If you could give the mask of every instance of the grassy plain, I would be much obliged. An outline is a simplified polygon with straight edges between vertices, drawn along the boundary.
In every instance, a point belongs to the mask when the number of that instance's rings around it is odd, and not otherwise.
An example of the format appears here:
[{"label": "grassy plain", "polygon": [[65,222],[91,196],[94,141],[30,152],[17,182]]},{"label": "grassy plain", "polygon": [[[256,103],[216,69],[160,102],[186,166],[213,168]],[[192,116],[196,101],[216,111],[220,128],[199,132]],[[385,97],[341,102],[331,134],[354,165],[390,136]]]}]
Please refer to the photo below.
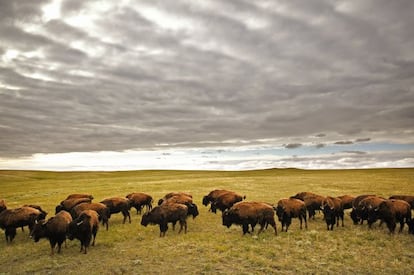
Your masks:
[{"label": "grassy plain", "polygon": [[301,191],[311,191],[319,194],[336,196],[346,194],[357,195],[365,193],[373,193],[387,197],[392,194],[414,194],[414,169],[323,170],[319,171],[288,169],[265,170],[236,172],[202,171],[141,171],[119,172],[50,172],[28,171],[0,171],[0,198],[6,200],[9,208],[19,207],[24,204],[40,204],[52,217],[56,205],[70,193],[92,193],[97,201],[114,196],[124,196],[133,191],[149,193],[156,200],[171,191],[182,191],[191,192],[201,214],[194,220],[188,219],[188,234],[178,234],[170,228],[164,238],[159,238],[159,228],[155,226],[144,227],[140,225],[141,217],[131,208],[132,224],[122,224],[122,215],[116,214],[111,217],[109,232],[100,227],[95,247],[91,247],[87,255],[79,253],[79,241],[68,241],[68,247],[62,249],[62,253],[50,256],[49,243],[45,239],[36,244],[28,238],[28,232],[19,231],[12,244],[6,244],[4,234],[0,231],[0,273],[20,274],[24,273],[37,274],[228,274],[294,274],[298,273],[317,274],[333,273],[350,274],[414,274],[414,235],[408,235],[406,227],[402,234],[389,235],[385,226],[380,229],[377,224],[370,230],[365,226],[354,226],[347,214],[344,227],[334,228],[333,232],[328,232],[320,214],[308,224],[308,230],[299,230],[299,221],[294,219],[288,233],[282,232],[275,236],[270,228],[258,236],[254,234],[242,236],[241,227],[233,226],[229,229],[221,225],[221,214],[212,214],[201,203],[202,197],[212,190],[218,188],[233,190],[246,195],[248,200],[275,203],[279,200]]}]

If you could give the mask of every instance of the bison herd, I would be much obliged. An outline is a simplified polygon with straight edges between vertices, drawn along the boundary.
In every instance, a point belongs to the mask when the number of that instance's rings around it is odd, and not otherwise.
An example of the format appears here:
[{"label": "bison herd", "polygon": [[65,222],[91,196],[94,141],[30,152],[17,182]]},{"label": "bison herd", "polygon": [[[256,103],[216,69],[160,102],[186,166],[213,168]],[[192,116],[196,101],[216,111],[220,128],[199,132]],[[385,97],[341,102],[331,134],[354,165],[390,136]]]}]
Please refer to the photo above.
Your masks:
[{"label": "bison herd", "polygon": [[[55,215],[46,220],[47,213],[38,205],[26,205],[12,209],[8,209],[4,200],[0,200],[0,226],[5,232],[6,243],[11,243],[16,235],[17,228],[29,227],[30,236],[36,243],[42,238],[49,239],[52,256],[57,245],[57,252],[60,253],[62,244],[66,243],[66,239],[79,239],[81,247],[80,251],[86,254],[90,245],[94,246],[100,223],[109,231],[109,220],[112,214],[122,213],[124,224],[127,219],[131,223],[130,209],[134,207],[138,214],[142,214],[141,225],[146,226],[150,224],[159,226],[160,237],[164,237],[168,229],[168,224],[172,224],[173,231],[178,221],[180,227],[178,233],[187,233],[187,219],[190,215],[194,220],[199,214],[198,207],[194,202],[191,194],[183,192],[172,192],[164,195],[158,202],[158,206],[152,207],[153,199],[150,195],[136,191],[123,197],[113,197],[105,199],[100,202],[92,202],[93,196],[89,194],[72,194],[66,197],[55,209]],[[304,223],[307,230],[309,219],[315,219],[316,212],[321,212],[328,230],[333,230],[335,226],[344,225],[344,209],[350,209],[350,215],[354,224],[362,224],[366,220],[369,228],[377,221],[385,223],[390,233],[394,233],[399,222],[399,233],[403,230],[405,223],[409,227],[408,232],[414,235],[414,222],[411,218],[411,211],[414,207],[414,196],[406,195],[394,195],[387,199],[373,194],[367,194],[356,196],[345,195],[337,197],[323,196],[309,192],[300,192],[288,198],[281,199],[275,204],[253,201],[246,201],[246,196],[227,190],[217,189],[210,192],[202,198],[202,204],[210,207],[209,211],[216,213],[221,210],[222,226],[241,225],[243,234],[253,232],[256,225],[260,225],[259,234],[270,225],[277,236],[276,215],[281,225],[281,230],[287,232],[293,218],[299,219],[301,230]],[[141,213],[145,207],[145,213]]]}]

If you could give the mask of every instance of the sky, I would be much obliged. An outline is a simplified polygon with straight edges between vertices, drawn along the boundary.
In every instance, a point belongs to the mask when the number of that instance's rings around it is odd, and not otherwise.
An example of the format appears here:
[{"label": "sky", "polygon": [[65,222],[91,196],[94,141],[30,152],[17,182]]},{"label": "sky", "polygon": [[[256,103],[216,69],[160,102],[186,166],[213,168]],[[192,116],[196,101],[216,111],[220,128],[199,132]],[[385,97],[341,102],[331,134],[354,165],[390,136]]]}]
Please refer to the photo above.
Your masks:
[{"label": "sky", "polygon": [[414,167],[414,0],[357,0],[353,1],[295,0],[132,1],[38,0],[0,1],[0,169],[66,170],[133,170],[150,169],[245,170],[271,168],[332,169],[400,167]]}]

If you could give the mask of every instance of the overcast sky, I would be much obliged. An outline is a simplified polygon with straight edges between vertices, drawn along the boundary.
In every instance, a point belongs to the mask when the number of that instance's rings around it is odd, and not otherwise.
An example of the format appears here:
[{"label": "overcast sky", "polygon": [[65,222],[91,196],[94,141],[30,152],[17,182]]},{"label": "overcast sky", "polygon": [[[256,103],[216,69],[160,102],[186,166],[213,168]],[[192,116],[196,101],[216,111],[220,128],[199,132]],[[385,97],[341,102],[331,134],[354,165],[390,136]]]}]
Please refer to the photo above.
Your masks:
[{"label": "overcast sky", "polygon": [[241,0],[211,1],[178,0],[170,1],[0,0],[0,169],[96,170],[153,169],[220,169],[233,170],[277,167],[322,168],[414,167],[414,0],[333,1],[323,0],[245,1]]}]

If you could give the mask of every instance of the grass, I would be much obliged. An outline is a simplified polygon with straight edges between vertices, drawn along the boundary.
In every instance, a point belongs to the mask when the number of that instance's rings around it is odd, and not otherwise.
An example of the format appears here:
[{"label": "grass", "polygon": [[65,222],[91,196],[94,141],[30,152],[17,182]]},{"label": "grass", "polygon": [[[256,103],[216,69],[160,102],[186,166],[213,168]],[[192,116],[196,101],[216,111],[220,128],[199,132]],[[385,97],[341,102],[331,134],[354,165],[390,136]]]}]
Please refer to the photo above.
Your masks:
[{"label": "grass", "polygon": [[335,228],[333,232],[328,232],[320,214],[308,224],[308,230],[299,230],[299,221],[294,219],[288,233],[282,232],[275,236],[270,228],[258,236],[254,234],[243,236],[240,227],[234,226],[227,228],[221,225],[221,216],[210,213],[201,203],[202,197],[215,188],[230,189],[246,195],[249,201],[264,201],[272,203],[301,191],[311,191],[319,194],[336,196],[346,194],[357,195],[369,192],[388,197],[392,194],[414,194],[414,169],[321,170],[315,171],[288,169],[272,169],[266,170],[235,172],[203,171],[141,171],[119,172],[49,172],[27,171],[0,171],[1,199],[5,199],[10,209],[25,204],[39,204],[49,212],[49,216],[53,215],[55,206],[70,193],[92,193],[97,201],[114,196],[123,196],[134,191],[151,194],[156,201],[169,191],[183,191],[192,193],[201,213],[195,220],[188,219],[188,234],[178,234],[170,228],[164,238],[159,238],[159,228],[155,226],[144,227],[140,225],[141,216],[135,214],[135,209],[131,209],[132,223],[122,224],[122,215],[116,214],[111,217],[109,232],[100,227],[97,237],[96,246],[91,248],[86,255],[79,253],[79,241],[69,241],[61,254],[49,255],[49,243],[45,239],[36,244],[27,237],[28,233],[19,231],[12,244],[6,244],[4,234],[0,234],[0,273],[19,274],[23,273],[114,274],[257,274],[278,273],[283,274],[306,273],[320,274],[329,273],[353,274],[394,273],[405,274],[414,273],[414,235],[407,235],[407,229],[401,234],[389,235],[385,226],[380,229],[376,223],[371,231],[365,226],[354,226],[347,214],[344,227]]}]

